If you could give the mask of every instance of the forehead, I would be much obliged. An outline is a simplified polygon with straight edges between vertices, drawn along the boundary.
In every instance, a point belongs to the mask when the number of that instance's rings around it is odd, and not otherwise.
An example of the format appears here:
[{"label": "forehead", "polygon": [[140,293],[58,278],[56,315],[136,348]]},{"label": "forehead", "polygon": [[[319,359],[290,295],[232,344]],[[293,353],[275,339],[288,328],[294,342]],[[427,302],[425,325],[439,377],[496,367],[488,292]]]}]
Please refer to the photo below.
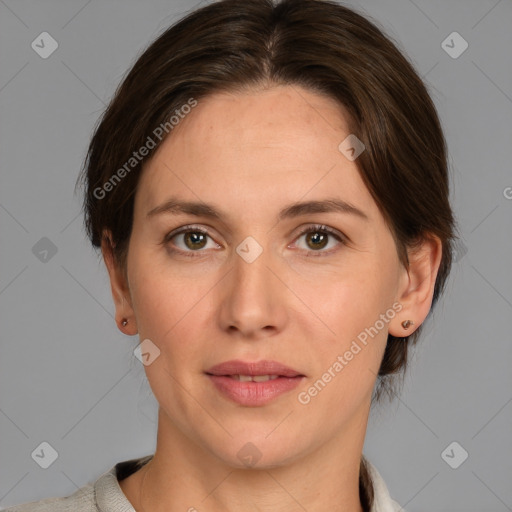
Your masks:
[{"label": "forehead", "polygon": [[337,146],[350,134],[346,110],[335,100],[296,86],[279,86],[272,89],[239,93],[217,93],[200,100],[195,108],[181,120],[147,163],[140,181],[136,197],[136,210],[147,212],[171,196],[223,205],[228,210],[236,208],[239,213],[251,208],[289,203],[304,198],[310,200],[336,196],[365,207],[369,215],[376,207],[358,172],[356,163],[347,159]]}]

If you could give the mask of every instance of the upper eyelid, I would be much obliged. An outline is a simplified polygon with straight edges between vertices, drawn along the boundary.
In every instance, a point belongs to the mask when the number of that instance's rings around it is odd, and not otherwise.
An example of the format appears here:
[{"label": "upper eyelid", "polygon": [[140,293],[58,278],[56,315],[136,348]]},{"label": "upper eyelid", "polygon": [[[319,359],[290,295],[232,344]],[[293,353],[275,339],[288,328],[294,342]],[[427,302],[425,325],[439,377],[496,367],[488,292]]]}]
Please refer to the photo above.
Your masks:
[{"label": "upper eyelid", "polygon": [[185,225],[171,231],[164,236],[164,242],[168,241],[175,236],[179,234],[183,234],[183,233],[196,231],[201,232],[208,235],[212,237],[211,228],[205,228],[198,225]]}]

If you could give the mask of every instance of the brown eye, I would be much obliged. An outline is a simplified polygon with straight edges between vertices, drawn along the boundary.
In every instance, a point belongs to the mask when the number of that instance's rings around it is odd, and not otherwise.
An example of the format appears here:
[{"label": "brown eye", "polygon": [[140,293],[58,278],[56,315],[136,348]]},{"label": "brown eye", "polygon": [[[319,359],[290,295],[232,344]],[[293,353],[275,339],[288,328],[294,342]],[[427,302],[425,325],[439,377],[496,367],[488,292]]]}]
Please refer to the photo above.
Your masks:
[{"label": "brown eye", "polygon": [[196,231],[189,231],[182,233],[184,235],[183,239],[186,246],[190,249],[194,250],[203,248],[206,244],[206,239],[207,235],[202,232]]},{"label": "brown eye", "polygon": [[330,254],[336,251],[336,249],[332,250],[322,250],[328,246],[330,239],[335,239],[340,243],[335,245],[344,244],[344,238],[339,233],[324,225],[314,225],[316,226],[311,226],[302,231],[296,240],[298,240],[305,235],[305,247],[302,248],[310,254],[317,252],[316,256],[321,256]]},{"label": "brown eye", "polygon": [[313,249],[323,249],[327,245],[328,241],[329,235],[318,231],[314,231],[306,233],[306,243],[310,245]]},{"label": "brown eye", "polygon": [[178,253],[188,256],[200,255],[206,247],[207,249],[208,239],[212,240],[212,247],[215,248],[221,247],[213,241],[207,230],[193,226],[184,226],[180,229],[172,232],[166,235],[162,243],[164,245],[168,246],[168,250],[173,253]]}]

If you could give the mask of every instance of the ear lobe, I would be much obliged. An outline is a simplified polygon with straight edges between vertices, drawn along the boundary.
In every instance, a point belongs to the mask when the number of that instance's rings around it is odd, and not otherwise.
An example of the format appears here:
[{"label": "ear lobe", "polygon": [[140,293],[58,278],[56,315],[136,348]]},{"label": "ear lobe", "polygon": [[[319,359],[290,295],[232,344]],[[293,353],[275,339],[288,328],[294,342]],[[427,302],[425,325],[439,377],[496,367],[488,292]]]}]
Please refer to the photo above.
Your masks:
[{"label": "ear lobe", "polygon": [[[430,310],[437,276],[442,256],[442,242],[438,237],[430,233],[417,247],[408,251],[409,269],[404,269],[405,277],[398,291],[397,300],[403,306],[401,312],[390,323],[389,333],[396,337],[403,337],[408,336],[423,323]],[[414,322],[414,326],[406,329],[401,324],[407,320]]]},{"label": "ear lobe", "polygon": [[[116,310],[115,319],[119,329],[124,333],[132,335],[137,333],[134,311],[131,305],[131,297],[129,291],[129,287],[123,271],[118,265],[115,259],[113,250],[115,246],[112,240],[112,235],[110,230],[104,230],[101,245],[101,249],[104,261],[109,275],[112,295]],[[123,325],[123,319],[129,320],[127,326]]]}]

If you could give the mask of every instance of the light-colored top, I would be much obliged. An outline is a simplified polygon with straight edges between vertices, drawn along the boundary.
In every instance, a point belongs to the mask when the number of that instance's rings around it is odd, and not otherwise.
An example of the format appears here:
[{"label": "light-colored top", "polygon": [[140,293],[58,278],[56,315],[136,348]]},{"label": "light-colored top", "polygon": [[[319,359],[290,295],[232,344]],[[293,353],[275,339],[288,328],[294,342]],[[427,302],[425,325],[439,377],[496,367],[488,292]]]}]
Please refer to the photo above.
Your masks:
[{"label": "light-colored top", "polygon": [[[135,510],[121,489],[119,482],[136,471],[151,459],[152,455],[120,462],[104,473],[93,483],[88,484],[66,497],[47,498],[10,507],[3,512],[135,512]],[[391,498],[385,483],[375,466],[367,460],[374,489],[374,502],[371,512],[405,512],[396,501]]]}]

